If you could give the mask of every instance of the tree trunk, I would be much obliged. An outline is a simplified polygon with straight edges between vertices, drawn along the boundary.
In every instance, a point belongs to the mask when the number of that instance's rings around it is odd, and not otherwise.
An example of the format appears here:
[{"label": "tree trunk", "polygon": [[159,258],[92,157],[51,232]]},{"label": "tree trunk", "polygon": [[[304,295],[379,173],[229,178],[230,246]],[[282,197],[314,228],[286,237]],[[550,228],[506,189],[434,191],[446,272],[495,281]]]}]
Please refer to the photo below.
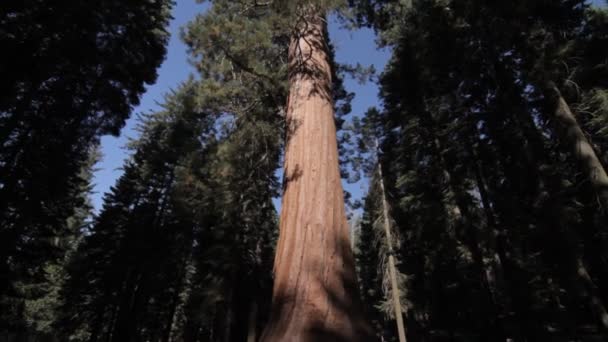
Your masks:
[{"label": "tree trunk", "polygon": [[349,240],[349,235],[344,206],[344,196],[341,184],[332,98],[332,78],[326,36],[325,17],[317,6],[305,5],[300,8],[289,50],[290,90],[287,111],[287,137],[284,170],[284,192],[280,220],[280,236],[275,257],[273,299],[270,319],[261,341],[373,341],[370,328],[364,318],[359,296],[353,256]]},{"label": "tree trunk", "polygon": [[586,175],[597,194],[600,202],[604,210],[608,210],[608,176],[605,169],[590,143],[581,128],[570,108],[557,87],[551,83],[548,88],[554,92],[555,104],[555,109],[554,116],[561,129],[561,134],[564,141],[573,151],[576,158],[581,163]]},{"label": "tree trunk", "polygon": [[142,281],[143,276],[139,270],[135,269],[127,279],[118,310],[115,323],[111,333],[111,342],[131,341],[136,338],[137,324],[138,324],[137,317],[139,314],[137,305],[140,301]]},{"label": "tree trunk", "polygon": [[[446,189],[443,193],[447,211],[450,216],[451,221],[455,222],[456,227],[464,230],[465,242],[461,243],[458,238],[454,237],[471,255],[472,260],[468,260],[477,272],[479,282],[487,296],[487,303],[490,307],[487,315],[483,318],[484,328],[480,333],[486,338],[494,337],[498,340],[504,340],[503,328],[501,319],[504,315],[503,311],[498,302],[498,270],[495,249],[491,234],[486,240],[472,222],[474,217],[463,193],[464,191],[452,175],[452,170],[442,153],[445,142],[440,141],[439,136],[433,133],[434,145],[434,151],[438,159],[439,166],[443,172],[443,182]],[[434,122],[430,132],[435,132],[436,128]]]},{"label": "tree trunk", "polygon": [[192,265],[193,253],[193,248],[191,245],[187,254],[183,259],[182,264],[180,285],[177,288],[173,298],[173,303],[171,307],[171,311],[170,318],[165,330],[163,342],[169,342],[183,339],[183,333],[185,316],[184,311],[187,304],[187,298],[189,298],[192,288],[192,279],[194,272],[189,271],[189,266]]},{"label": "tree trunk", "polygon": [[[383,217],[383,222],[388,252],[388,263],[389,273],[392,290],[392,296],[398,333],[399,342],[406,342],[405,327],[403,320],[402,310],[400,300],[400,292],[397,279],[397,274],[393,249],[388,208],[386,197],[381,163],[378,161],[378,174],[382,199]],[[378,144],[376,142],[376,149]]]},{"label": "tree trunk", "polygon": [[[526,286],[527,280],[522,274],[520,267],[515,260],[522,260],[522,255],[519,247],[511,245],[507,237],[508,229],[500,218],[500,213],[496,213],[494,208],[500,210],[502,206],[498,203],[492,203],[492,198],[487,185],[487,175],[481,161],[484,160],[484,155],[479,153],[474,145],[473,140],[467,140],[468,154],[472,157],[474,177],[481,203],[481,208],[486,217],[486,223],[488,231],[488,249],[493,255],[491,264],[494,270],[499,286],[504,292],[504,311],[512,313],[514,320],[510,334],[515,341],[532,340],[528,335],[530,323],[527,300],[517,290]],[[504,318],[508,327],[511,320],[508,316]],[[471,133],[476,136],[480,133],[474,129]],[[481,141],[477,140],[477,145],[481,145]],[[499,161],[499,165],[504,165]]]},{"label": "tree trunk", "polygon": [[255,298],[252,298],[252,300],[250,305],[250,309],[248,320],[248,325],[247,330],[248,328],[247,337],[247,342],[256,342],[257,338],[257,321],[258,317],[257,316],[258,308],[257,303]]},{"label": "tree trunk", "polygon": [[604,331],[608,331],[608,312],[600,297],[600,291],[595,284],[589,274],[581,256],[577,256],[576,260],[577,274],[583,286],[589,302],[589,306],[594,312],[599,327]]}]

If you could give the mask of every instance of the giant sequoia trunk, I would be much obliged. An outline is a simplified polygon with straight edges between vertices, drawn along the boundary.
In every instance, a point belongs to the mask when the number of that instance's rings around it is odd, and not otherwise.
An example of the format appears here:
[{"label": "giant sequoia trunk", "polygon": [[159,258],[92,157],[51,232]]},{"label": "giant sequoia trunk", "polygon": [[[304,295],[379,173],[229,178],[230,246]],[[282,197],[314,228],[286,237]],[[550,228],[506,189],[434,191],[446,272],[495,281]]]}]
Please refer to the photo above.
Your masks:
[{"label": "giant sequoia trunk", "polygon": [[351,250],[338,162],[337,142],[331,89],[332,82],[324,16],[315,6],[301,7],[289,50],[290,88],[287,113],[288,131],[284,170],[284,192],[280,220],[280,236],[276,252],[274,270],[275,275],[272,310],[269,322],[262,337],[262,341],[371,341],[370,330],[364,319],[360,305],[353,255]]}]

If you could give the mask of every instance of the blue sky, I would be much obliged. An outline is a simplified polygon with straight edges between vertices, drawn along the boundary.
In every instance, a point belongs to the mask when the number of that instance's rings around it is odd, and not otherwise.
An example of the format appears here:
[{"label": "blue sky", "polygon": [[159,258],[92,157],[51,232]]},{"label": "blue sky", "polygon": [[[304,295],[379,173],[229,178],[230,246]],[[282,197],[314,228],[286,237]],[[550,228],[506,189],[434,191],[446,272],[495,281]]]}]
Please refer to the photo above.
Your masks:
[{"label": "blue sky", "polygon": [[[194,70],[188,62],[186,47],[180,40],[180,28],[208,7],[208,3],[196,4],[194,0],[178,0],[173,10],[173,19],[170,26],[171,37],[166,59],[158,71],[159,76],[157,82],[153,85],[148,87],[141,100],[141,104],[134,109],[132,117],[129,121],[119,137],[104,136],[101,141],[101,148],[103,155],[102,161],[98,164],[94,179],[94,186],[92,198],[93,204],[97,211],[101,208],[103,194],[108,191],[122,173],[121,168],[129,153],[124,148],[129,138],[137,138],[137,133],[133,130],[136,125],[135,113],[150,112],[159,108],[158,103],[163,101],[163,94],[176,87],[190,75]],[[366,29],[351,31],[342,28],[335,20],[331,20],[329,28],[330,36],[336,48],[336,58],[338,62],[367,65],[374,65],[378,72],[382,71],[390,55],[390,51],[377,49],[374,41],[376,35],[370,30]],[[377,85],[370,81],[362,85],[353,80],[348,79],[345,84],[348,90],[354,92],[356,96],[352,104],[352,115],[358,115],[364,112],[370,107],[379,104]],[[367,183],[361,182],[356,184],[344,184],[345,188],[356,198],[360,198],[366,190]],[[592,0],[593,5],[606,5],[606,0]]]},{"label": "blue sky", "polygon": [[[188,61],[187,49],[180,39],[180,28],[200,13],[208,9],[208,3],[196,4],[194,0],[178,0],[173,10],[173,19],[170,25],[171,38],[168,47],[167,58],[159,69],[157,82],[153,85],[148,87],[146,92],[141,99],[141,104],[133,110],[133,114],[119,137],[106,136],[101,139],[101,150],[104,157],[96,166],[92,199],[96,212],[101,208],[103,194],[108,191],[122,173],[121,168],[125,159],[129,156],[129,152],[124,148],[130,138],[137,138],[137,133],[134,129],[136,125],[136,113],[148,113],[159,108],[158,103],[163,101],[163,94],[176,87],[195,71]],[[374,33],[370,30],[349,31],[340,27],[336,20],[331,20],[329,30],[332,41],[336,47],[336,58],[338,62],[367,65],[374,65],[377,71],[382,71],[390,55],[390,51],[376,49]],[[362,85],[355,81],[348,79],[345,83],[348,91],[355,92],[356,96],[352,103],[353,115],[361,114],[370,107],[378,104],[378,88],[372,81]],[[362,182],[358,184],[345,184],[346,189],[351,192],[355,198],[360,198],[365,191],[366,183]]]}]

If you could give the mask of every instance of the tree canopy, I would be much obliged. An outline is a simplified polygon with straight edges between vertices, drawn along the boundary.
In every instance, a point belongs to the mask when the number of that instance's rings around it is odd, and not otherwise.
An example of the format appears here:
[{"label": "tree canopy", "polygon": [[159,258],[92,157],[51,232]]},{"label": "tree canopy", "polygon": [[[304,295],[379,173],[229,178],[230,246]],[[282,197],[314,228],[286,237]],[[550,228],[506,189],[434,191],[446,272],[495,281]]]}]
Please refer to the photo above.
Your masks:
[{"label": "tree canopy", "polygon": [[[139,115],[138,137],[130,142],[122,173],[94,213],[90,199],[101,135],[118,135],[165,57],[172,1],[160,0],[51,4],[33,0],[0,4],[0,41],[7,50],[0,58],[0,335],[8,341],[161,341],[340,341],[600,341],[608,338],[608,175],[608,10],[583,0],[517,0],[505,3],[474,0],[311,0],[303,1],[215,0],[181,30],[195,74],[165,95],[158,110]],[[350,29],[373,28],[379,44],[360,49],[390,48],[390,62],[377,78],[382,102],[376,107],[349,117],[353,95],[344,86],[344,78],[363,69],[336,64],[327,26],[328,13]],[[354,219],[347,225],[340,177],[352,180],[358,172],[368,187],[362,206],[353,208]],[[274,206],[280,196],[283,200],[280,214]]]},{"label": "tree canopy", "polygon": [[52,4],[42,1],[6,2],[0,6],[0,41],[6,52],[0,58],[1,81],[0,86],[0,239],[0,311],[2,315],[0,330],[25,331],[31,326],[29,302],[38,300],[49,287],[48,268],[61,262],[69,248],[68,240],[80,233],[80,227],[69,224],[70,218],[85,205],[83,191],[89,188],[90,177],[86,177],[89,160],[103,134],[118,134],[146,85],[155,82],[157,68],[164,59],[168,37],[166,27],[170,18],[171,1],[107,1],[99,4],[87,3],[62,3]]}]

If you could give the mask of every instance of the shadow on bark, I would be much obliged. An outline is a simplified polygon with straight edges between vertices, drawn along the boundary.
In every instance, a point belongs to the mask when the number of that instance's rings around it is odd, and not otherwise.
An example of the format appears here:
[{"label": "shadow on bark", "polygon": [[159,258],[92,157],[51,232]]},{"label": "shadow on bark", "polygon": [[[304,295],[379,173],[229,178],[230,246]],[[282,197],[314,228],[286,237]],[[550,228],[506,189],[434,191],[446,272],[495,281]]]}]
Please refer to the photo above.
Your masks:
[{"label": "shadow on bark", "polygon": [[[276,324],[268,327],[261,341],[278,341],[277,337],[281,337],[285,340],[307,342],[365,342],[377,340],[363,312],[356,278],[350,276],[347,269],[338,270],[338,274],[329,274],[325,277],[327,260],[318,258],[306,262],[309,266],[305,273],[312,276],[301,286],[306,288],[291,296],[285,294],[276,296],[273,306],[271,322]],[[340,247],[338,253],[346,265],[352,262],[352,255],[349,249],[350,243],[347,239],[340,239],[338,243]],[[304,306],[304,314],[317,311],[315,315],[299,315]],[[307,306],[317,306],[311,310]],[[294,269],[290,272],[298,272],[299,270]],[[287,336],[288,332],[296,334]]]}]

